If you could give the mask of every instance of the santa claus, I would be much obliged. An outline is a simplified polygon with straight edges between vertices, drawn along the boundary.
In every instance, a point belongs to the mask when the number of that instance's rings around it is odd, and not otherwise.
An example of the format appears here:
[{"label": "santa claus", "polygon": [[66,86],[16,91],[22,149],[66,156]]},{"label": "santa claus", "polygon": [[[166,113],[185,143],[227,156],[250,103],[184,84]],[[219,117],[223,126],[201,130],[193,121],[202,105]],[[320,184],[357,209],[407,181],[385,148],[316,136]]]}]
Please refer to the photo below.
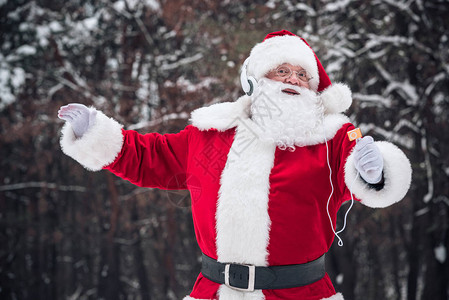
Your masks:
[{"label": "santa claus", "polygon": [[[61,145],[63,151],[88,169],[94,171],[105,169],[139,186],[166,189],[187,189],[191,191],[192,212],[197,240],[203,254],[203,265],[192,291],[185,299],[255,300],[294,299],[343,299],[342,295],[336,292],[324,268],[324,256],[334,240],[337,212],[342,203],[353,198],[370,207],[386,207],[402,199],[409,189],[411,178],[411,165],[400,149],[388,142],[375,142],[368,136],[354,141],[348,140],[347,132],[355,128],[343,113],[351,104],[351,92],[345,84],[332,84],[316,55],[305,40],[287,31],[270,33],[264,40],[253,48],[242,69],[242,83],[246,94],[233,103],[221,103],[195,110],[191,115],[191,124],[179,133],[162,135],[155,133],[141,135],[134,131],[124,130],[120,124],[96,110],[80,104],[70,104],[61,108],[58,116],[67,121],[62,131]],[[196,192],[199,183],[201,187],[201,193]]]}]

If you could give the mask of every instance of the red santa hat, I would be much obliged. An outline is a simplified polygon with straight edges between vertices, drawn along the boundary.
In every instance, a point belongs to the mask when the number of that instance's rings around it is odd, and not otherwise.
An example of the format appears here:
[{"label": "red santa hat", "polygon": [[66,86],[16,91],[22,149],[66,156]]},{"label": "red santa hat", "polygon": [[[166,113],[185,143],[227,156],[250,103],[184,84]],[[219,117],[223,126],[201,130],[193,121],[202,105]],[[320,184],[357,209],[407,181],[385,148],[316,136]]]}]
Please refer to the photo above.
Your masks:
[{"label": "red santa hat", "polygon": [[283,30],[275,32],[269,33],[262,42],[255,45],[251,51],[248,62],[247,71],[247,76],[252,76],[257,80],[265,76],[271,70],[284,63],[288,63],[296,66],[300,66],[308,72],[312,78],[309,82],[310,88],[314,91],[320,93],[324,105],[327,113],[337,113],[345,111],[352,104],[351,92],[348,86],[338,83],[333,85],[318,58],[306,40],[286,30]]}]

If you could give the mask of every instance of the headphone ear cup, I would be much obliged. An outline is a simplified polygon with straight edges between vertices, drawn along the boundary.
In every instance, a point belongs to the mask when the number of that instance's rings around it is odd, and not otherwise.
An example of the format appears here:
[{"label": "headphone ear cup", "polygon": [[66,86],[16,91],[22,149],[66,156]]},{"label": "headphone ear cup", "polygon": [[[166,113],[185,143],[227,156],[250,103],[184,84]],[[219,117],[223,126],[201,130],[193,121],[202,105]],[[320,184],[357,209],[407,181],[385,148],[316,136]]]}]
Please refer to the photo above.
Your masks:
[{"label": "headphone ear cup", "polygon": [[252,95],[257,87],[257,81],[254,77],[250,76],[247,76],[247,68],[249,61],[249,57],[248,57],[243,64],[240,75],[240,80],[243,91],[249,96]]},{"label": "headphone ear cup", "polygon": [[248,85],[249,83],[250,89],[245,93],[249,96],[250,96],[254,93],[258,86],[257,81],[254,77],[250,76],[247,79]]}]

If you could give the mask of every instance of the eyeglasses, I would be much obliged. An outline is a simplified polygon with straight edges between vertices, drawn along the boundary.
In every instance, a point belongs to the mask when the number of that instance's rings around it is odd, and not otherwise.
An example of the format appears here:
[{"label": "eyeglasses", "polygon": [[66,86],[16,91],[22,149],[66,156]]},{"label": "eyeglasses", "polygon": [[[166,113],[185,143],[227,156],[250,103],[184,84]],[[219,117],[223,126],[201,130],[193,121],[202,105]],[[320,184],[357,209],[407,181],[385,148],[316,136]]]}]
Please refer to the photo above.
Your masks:
[{"label": "eyeglasses", "polygon": [[292,71],[289,67],[285,66],[280,66],[271,72],[273,72],[272,74],[280,78],[287,79],[285,78],[290,78],[293,73],[295,73],[297,78],[303,82],[307,82],[311,80],[313,78],[304,70],[296,71]]}]

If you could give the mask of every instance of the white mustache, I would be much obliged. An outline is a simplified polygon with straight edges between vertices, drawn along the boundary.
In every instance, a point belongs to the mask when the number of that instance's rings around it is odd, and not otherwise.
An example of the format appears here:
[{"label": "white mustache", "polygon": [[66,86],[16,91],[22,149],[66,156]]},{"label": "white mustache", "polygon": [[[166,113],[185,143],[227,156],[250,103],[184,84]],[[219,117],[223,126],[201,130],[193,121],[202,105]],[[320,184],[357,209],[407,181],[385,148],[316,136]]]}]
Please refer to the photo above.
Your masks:
[{"label": "white mustache", "polygon": [[307,90],[307,88],[301,87],[294,85],[283,83],[282,84],[280,87],[280,91],[282,91],[286,89],[291,89],[295,91],[300,94],[304,93],[304,90]]},{"label": "white mustache", "polygon": [[260,84],[269,86],[275,90],[281,92],[286,89],[291,89],[302,95],[309,93],[309,94],[313,94],[313,92],[305,87],[301,87],[299,86],[272,80],[265,78],[264,78],[260,80]]}]

